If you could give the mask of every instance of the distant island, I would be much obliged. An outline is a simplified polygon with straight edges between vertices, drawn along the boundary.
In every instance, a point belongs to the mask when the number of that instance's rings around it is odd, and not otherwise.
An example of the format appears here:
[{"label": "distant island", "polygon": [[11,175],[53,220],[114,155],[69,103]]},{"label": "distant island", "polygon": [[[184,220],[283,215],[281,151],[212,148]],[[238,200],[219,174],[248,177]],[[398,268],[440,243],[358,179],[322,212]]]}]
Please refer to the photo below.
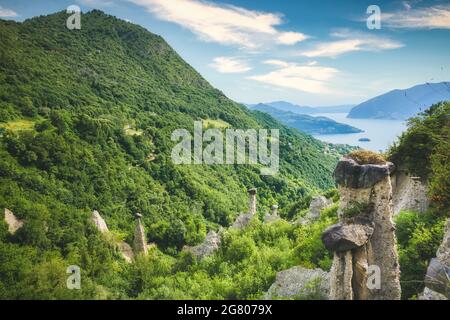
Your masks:
[{"label": "distant island", "polygon": [[251,110],[255,110],[267,113],[279,121],[288,126],[299,130],[309,134],[316,135],[338,134],[359,133],[364,131],[360,129],[346,124],[340,123],[326,117],[314,117],[309,115],[296,113],[288,111],[284,111],[262,103],[255,105],[247,105]]},{"label": "distant island", "polygon": [[357,141],[362,142],[369,142],[372,140],[368,138],[361,138]]},{"label": "distant island", "polygon": [[404,120],[416,115],[418,113],[425,110],[435,103],[443,101],[450,101],[450,82],[442,82],[440,83],[428,83],[422,84],[403,90],[394,90],[371,99],[356,106],[348,113],[348,118],[363,119],[379,119]]}]

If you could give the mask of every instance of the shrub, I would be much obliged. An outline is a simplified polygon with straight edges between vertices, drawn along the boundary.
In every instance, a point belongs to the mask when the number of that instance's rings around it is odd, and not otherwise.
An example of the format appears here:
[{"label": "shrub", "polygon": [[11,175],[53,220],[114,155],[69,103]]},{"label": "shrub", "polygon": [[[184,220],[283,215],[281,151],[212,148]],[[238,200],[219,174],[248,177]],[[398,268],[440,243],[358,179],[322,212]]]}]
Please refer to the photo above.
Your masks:
[{"label": "shrub", "polygon": [[386,163],[386,160],[383,155],[371,151],[365,150],[357,150],[348,154],[348,158],[349,157],[354,160],[360,165],[373,164],[382,164]]},{"label": "shrub", "polygon": [[388,150],[388,159],[398,165],[404,167],[412,174],[425,178],[430,176],[435,169],[429,165],[433,154],[437,154],[448,155],[448,136],[450,129],[450,102],[435,104],[425,111],[414,117],[408,120],[408,129],[402,134],[397,142]]},{"label": "shrub", "polygon": [[334,188],[325,192],[324,195],[327,199],[332,199],[334,203],[335,202],[338,202],[340,198],[340,197],[338,189]]},{"label": "shrub", "polygon": [[303,292],[293,298],[296,300],[328,300],[328,297],[323,293],[322,286],[322,278],[318,277],[311,280],[307,283],[305,285]]},{"label": "shrub", "polygon": [[435,257],[437,249],[442,241],[445,218],[445,215],[440,212],[430,210],[424,213],[420,213],[409,211],[400,213],[395,220],[397,228],[396,232],[399,248],[399,256],[401,272],[402,298],[408,299],[418,294],[423,290],[424,284],[424,279],[428,264],[431,258]]},{"label": "shrub", "polygon": [[321,238],[323,231],[338,220],[337,215],[333,218],[321,217],[321,219],[314,223],[300,226],[296,231],[296,237],[295,258],[298,264],[308,268],[314,268],[319,267],[326,271],[330,270],[332,262],[332,255],[325,247]]},{"label": "shrub", "polygon": [[343,210],[343,215],[342,213],[343,218],[348,219],[354,218],[355,217],[361,215],[367,214],[369,210],[369,203],[352,202],[349,207]]},{"label": "shrub", "polygon": [[227,259],[234,263],[236,263],[250,257],[255,251],[256,247],[254,241],[248,235],[243,237],[238,237],[232,238],[227,246],[226,251],[226,255]]}]

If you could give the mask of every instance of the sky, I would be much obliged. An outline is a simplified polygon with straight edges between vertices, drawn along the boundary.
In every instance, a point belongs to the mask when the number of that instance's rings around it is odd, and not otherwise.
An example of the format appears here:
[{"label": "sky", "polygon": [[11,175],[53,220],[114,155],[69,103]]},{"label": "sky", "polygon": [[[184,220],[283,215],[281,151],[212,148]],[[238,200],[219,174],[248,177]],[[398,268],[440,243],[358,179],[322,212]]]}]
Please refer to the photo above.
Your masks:
[{"label": "sky", "polygon": [[253,103],[284,100],[301,105],[315,106],[356,104],[394,89],[402,89],[427,82],[450,81],[450,1],[426,0],[399,1],[349,0],[294,1],[232,0],[215,1],[205,0],[0,0],[0,18],[21,21],[35,16],[48,14],[63,10],[72,5],[78,5],[84,13],[95,8],[144,27],[150,31],[160,35],[191,65],[214,86],[236,102]]}]

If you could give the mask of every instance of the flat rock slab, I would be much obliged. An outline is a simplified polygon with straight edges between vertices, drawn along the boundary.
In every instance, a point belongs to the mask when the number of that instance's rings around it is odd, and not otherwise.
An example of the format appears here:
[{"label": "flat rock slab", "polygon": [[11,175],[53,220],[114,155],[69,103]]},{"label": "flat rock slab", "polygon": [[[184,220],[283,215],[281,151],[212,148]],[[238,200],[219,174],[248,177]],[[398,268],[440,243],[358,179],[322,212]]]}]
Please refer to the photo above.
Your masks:
[{"label": "flat rock slab", "polygon": [[368,225],[356,224],[348,224],[338,223],[325,230],[322,236],[322,240],[326,248],[331,251],[336,252],[342,252],[351,250],[362,246],[368,242],[374,231],[374,228]]},{"label": "flat rock slab", "polygon": [[310,297],[320,300],[329,300],[330,284],[330,277],[328,273],[320,269],[308,269],[298,266],[277,273],[276,279],[264,297],[267,300],[284,298],[287,299],[298,299]]}]

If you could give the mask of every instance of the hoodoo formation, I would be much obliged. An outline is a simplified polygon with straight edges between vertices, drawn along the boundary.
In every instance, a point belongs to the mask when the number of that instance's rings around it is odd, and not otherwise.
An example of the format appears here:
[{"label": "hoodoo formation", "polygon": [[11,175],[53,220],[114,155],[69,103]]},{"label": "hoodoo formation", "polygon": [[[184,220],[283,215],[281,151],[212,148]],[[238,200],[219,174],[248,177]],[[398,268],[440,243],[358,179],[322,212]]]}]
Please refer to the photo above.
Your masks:
[{"label": "hoodoo formation", "polygon": [[136,254],[142,254],[146,255],[147,253],[147,244],[146,240],[145,231],[141,220],[142,216],[141,214],[137,213],[135,215],[136,221],[136,225],[135,230],[133,247],[135,255]]},{"label": "hoodoo formation", "polygon": [[338,185],[341,198],[339,214],[340,222],[326,230],[323,234],[322,239],[326,247],[334,253],[333,264],[331,272],[331,298],[338,300],[396,300],[401,298],[400,274],[394,223],[393,222],[392,188],[390,178],[395,168],[393,164],[366,152],[360,152],[343,158],[338,164],[334,174],[335,179]]},{"label": "hoodoo formation", "polygon": [[257,202],[256,198],[257,190],[256,188],[252,188],[248,190],[249,198],[249,214],[254,215],[256,214],[257,208]]}]

